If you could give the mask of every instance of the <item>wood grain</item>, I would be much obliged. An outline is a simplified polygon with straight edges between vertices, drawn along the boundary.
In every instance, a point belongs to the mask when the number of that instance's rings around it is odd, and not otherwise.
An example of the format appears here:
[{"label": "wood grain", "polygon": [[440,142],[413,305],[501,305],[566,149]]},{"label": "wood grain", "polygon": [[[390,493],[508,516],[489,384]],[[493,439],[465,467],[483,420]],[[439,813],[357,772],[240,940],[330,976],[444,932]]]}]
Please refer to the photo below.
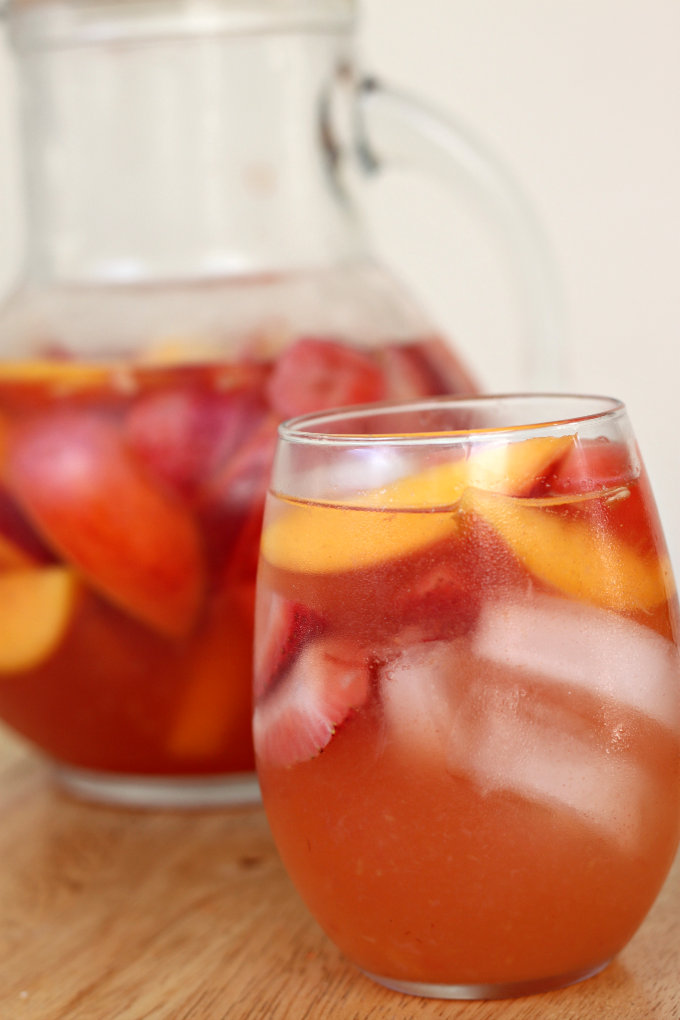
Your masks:
[{"label": "wood grain", "polygon": [[368,981],[341,957],[305,910],[282,868],[261,810],[193,814],[124,812],[79,805],[51,790],[45,769],[12,740],[0,735],[0,1017],[4,1020],[415,1020],[445,1017],[454,1020],[680,1020],[680,868],[678,860],[655,907],[630,945],[600,976],[571,988],[530,998],[498,1002],[460,1003],[416,999],[392,993]]}]

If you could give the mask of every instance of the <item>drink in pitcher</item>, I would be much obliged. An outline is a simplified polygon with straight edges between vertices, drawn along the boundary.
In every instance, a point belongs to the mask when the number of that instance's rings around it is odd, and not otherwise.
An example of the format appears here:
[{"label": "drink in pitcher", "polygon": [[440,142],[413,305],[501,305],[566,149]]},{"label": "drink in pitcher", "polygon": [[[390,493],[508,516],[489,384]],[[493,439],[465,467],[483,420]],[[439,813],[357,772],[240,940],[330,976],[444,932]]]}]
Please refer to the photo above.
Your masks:
[{"label": "drink in pitcher", "polygon": [[458,363],[437,339],[365,350],[333,339],[305,337],[270,359],[248,358],[209,364],[88,363],[61,359],[8,363],[0,367],[0,424],[2,435],[2,474],[0,484],[0,716],[66,768],[136,776],[193,776],[248,775],[254,767],[251,733],[251,660],[256,566],[265,493],[279,422],[291,414],[333,404],[373,400],[401,391],[436,392],[449,388]]}]

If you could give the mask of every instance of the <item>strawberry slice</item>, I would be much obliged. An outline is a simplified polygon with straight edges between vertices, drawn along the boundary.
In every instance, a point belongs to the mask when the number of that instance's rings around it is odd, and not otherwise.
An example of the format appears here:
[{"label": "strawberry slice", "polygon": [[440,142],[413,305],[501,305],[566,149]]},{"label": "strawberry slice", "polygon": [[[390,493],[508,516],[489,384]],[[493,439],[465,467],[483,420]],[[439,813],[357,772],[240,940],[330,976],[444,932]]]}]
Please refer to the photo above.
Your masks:
[{"label": "strawberry slice", "polygon": [[385,380],[385,396],[390,399],[413,399],[440,394],[444,392],[417,349],[417,345],[391,344],[376,353],[383,371]]},{"label": "strawberry slice", "polygon": [[281,677],[308,641],[321,635],[325,627],[325,622],[321,616],[300,603],[290,601],[272,590],[262,587],[257,601],[255,620],[256,635],[254,661],[254,697],[256,701]]},{"label": "strawberry slice", "polygon": [[132,452],[156,476],[184,496],[191,496],[203,479],[210,475],[236,451],[260,425],[266,410],[259,394],[256,390],[221,393],[186,387],[145,394],[133,406],[125,424],[125,439]]},{"label": "strawberry slice", "polygon": [[275,451],[278,425],[278,419],[268,416],[250,438],[201,488],[202,501],[208,506],[218,504],[231,513],[242,515],[246,513],[255,502],[265,498]]},{"label": "strawberry slice", "polygon": [[331,636],[320,638],[306,645],[285,677],[256,707],[253,722],[253,734],[256,753],[263,762],[286,767],[315,758],[328,744],[337,728],[345,721],[352,709],[360,708],[368,697],[370,676],[367,658],[359,646],[348,640]]},{"label": "strawberry slice", "polygon": [[204,583],[203,557],[197,529],[185,508],[156,489],[131,459],[114,424],[91,411],[57,411],[30,422],[11,436],[7,465],[7,485],[48,544],[87,578],[92,586],[116,604],[168,637],[182,637],[190,630],[201,606]]},{"label": "strawberry slice", "polygon": [[626,485],[636,474],[635,466],[632,462],[630,449],[622,443],[609,442],[605,437],[593,440],[580,439],[555,466],[554,472],[545,479],[550,492],[562,494],[583,493],[611,489]]},{"label": "strawberry slice", "polygon": [[205,535],[211,562],[219,570],[227,556],[237,556],[242,567],[251,563],[253,576],[257,561],[264,503],[276,445],[278,420],[269,415],[245,444],[200,488],[198,498],[198,511]]},{"label": "strawberry slice", "polygon": [[329,339],[303,338],[287,349],[279,358],[267,385],[267,392],[272,408],[285,418],[338,406],[372,402],[385,397],[385,383],[381,370],[371,357],[344,344]]},{"label": "strawberry slice", "polygon": [[445,394],[479,393],[479,387],[473,376],[447,343],[441,337],[430,337],[408,346],[419,357],[429,373],[436,388],[434,393]]},{"label": "strawberry slice", "polygon": [[385,377],[386,385],[386,395],[391,399],[414,399],[429,396],[478,392],[478,385],[447,344],[439,338],[431,338],[412,343],[391,344],[376,352]]},{"label": "strawberry slice", "polygon": [[386,396],[392,399],[414,399],[429,396],[480,392],[474,379],[458,359],[447,343],[436,337],[421,340],[413,343],[389,344],[375,353],[382,368],[386,383]]},{"label": "strawberry slice", "polygon": [[[439,640],[467,633],[474,627],[480,609],[481,599],[477,586],[470,584],[470,578],[454,559],[448,562],[443,560],[426,569],[416,581],[406,589],[397,604],[401,625],[406,630],[401,633],[404,640],[415,640],[408,635],[418,634],[418,639],[425,641]],[[463,550],[453,545],[451,551],[454,556],[461,557]]]}]

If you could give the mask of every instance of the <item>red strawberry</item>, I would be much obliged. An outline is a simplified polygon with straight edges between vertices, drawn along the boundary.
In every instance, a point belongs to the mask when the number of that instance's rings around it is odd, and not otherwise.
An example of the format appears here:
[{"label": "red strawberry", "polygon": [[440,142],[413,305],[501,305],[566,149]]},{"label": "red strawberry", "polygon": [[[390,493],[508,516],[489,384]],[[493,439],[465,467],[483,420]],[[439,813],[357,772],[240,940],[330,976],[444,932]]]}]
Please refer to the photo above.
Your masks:
[{"label": "red strawberry", "polygon": [[125,449],[117,428],[103,416],[86,411],[58,411],[38,418],[11,436],[7,461],[7,485],[41,535],[66,561],[71,562],[102,595],[167,636],[182,637],[190,630],[201,606],[204,583],[203,557],[197,528],[185,508],[152,485]]},{"label": "red strawberry", "polygon": [[341,343],[328,339],[302,338],[281,354],[267,384],[267,393],[273,409],[285,418],[342,405],[367,403],[382,399],[385,394],[385,384],[381,370],[370,356]]},{"label": "red strawberry", "polygon": [[254,697],[257,702],[273,683],[283,675],[304,644],[313,638],[320,636],[325,626],[323,618],[312,610],[299,603],[292,602],[272,591],[263,587],[257,601],[255,622],[256,632],[254,663]]},{"label": "red strawberry", "polygon": [[425,370],[429,373],[435,387],[434,393],[443,394],[479,393],[479,389],[474,378],[446,342],[438,337],[432,337],[407,346],[407,349],[420,359]]},{"label": "red strawberry", "polygon": [[548,490],[553,493],[581,493],[614,488],[625,485],[634,474],[630,451],[624,444],[611,442],[604,438],[592,440],[581,440],[573,445],[565,456],[558,463],[553,473],[546,478]]},{"label": "red strawberry", "polygon": [[200,489],[198,497],[198,511],[204,530],[212,563],[218,567],[240,546],[239,561],[256,563],[264,501],[266,495],[276,443],[278,420],[270,416],[264,420],[252,436]]},{"label": "red strawberry", "polygon": [[429,641],[452,637],[469,632],[474,625],[478,615],[481,601],[476,586],[471,586],[464,573],[456,563],[443,561],[434,565],[417,579],[413,586],[408,589],[399,601],[399,606],[402,623],[409,635],[419,634],[419,640]]},{"label": "red strawberry", "polygon": [[278,420],[270,416],[260,423],[259,427],[222,467],[210,477],[201,489],[202,501],[207,505],[218,505],[231,513],[244,515],[256,501],[265,499],[277,438]]},{"label": "red strawberry", "polygon": [[377,352],[386,382],[386,397],[390,399],[415,399],[439,394],[443,392],[414,345],[392,344]]},{"label": "red strawberry", "polygon": [[194,387],[184,387],[149,393],[143,396],[133,405],[125,424],[125,439],[132,452],[157,477],[185,496],[192,495],[201,482],[233,454],[259,426],[266,412],[263,402],[257,391],[252,390],[217,393]]},{"label": "red strawberry", "polygon": [[367,699],[369,691],[369,665],[363,651],[349,640],[326,636],[307,644],[283,680],[256,706],[253,723],[253,734],[256,753],[262,761],[285,767],[314,758],[328,745],[337,727],[343,723],[352,709],[359,709]]}]

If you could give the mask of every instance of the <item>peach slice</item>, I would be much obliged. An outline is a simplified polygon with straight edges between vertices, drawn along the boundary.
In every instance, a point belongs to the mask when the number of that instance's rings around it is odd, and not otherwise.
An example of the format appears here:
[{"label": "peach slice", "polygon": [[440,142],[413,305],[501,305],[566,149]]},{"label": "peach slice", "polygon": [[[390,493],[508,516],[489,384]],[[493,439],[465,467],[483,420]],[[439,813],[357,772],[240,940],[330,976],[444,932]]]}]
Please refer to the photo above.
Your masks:
[{"label": "peach slice", "polygon": [[15,570],[0,575],[0,673],[26,672],[47,659],[56,648],[65,634],[73,614],[77,599],[79,584],[73,572],[65,567],[48,567],[31,570]]},{"label": "peach slice", "polygon": [[186,687],[180,699],[176,714],[168,734],[166,746],[169,753],[178,759],[195,760],[207,759],[238,740],[241,731],[249,734],[251,710],[252,628],[244,617],[234,593],[227,592],[219,597],[197,639],[187,677]]},{"label": "peach slice", "polygon": [[662,565],[656,557],[643,556],[611,534],[596,530],[583,520],[562,518],[543,509],[502,495],[469,488],[461,500],[461,511],[473,514],[488,523],[498,533],[515,555],[533,575],[567,595],[588,603],[620,611],[650,611],[665,600],[674,589],[670,567]]},{"label": "peach slice", "polygon": [[297,572],[312,573],[333,573],[370,567],[416,551],[454,533],[457,528],[457,520],[452,513],[415,513],[363,512],[356,509],[300,504],[292,507],[286,515],[266,528],[262,537],[262,555],[274,566]]},{"label": "peach slice", "polygon": [[65,360],[36,359],[27,361],[7,361],[0,364],[0,383],[50,384],[58,386],[66,392],[100,386],[106,384],[111,372],[112,366],[99,365]]},{"label": "peach slice", "polygon": [[201,605],[204,585],[203,557],[197,528],[187,510],[169,495],[156,488],[127,453],[117,429],[107,418],[88,411],[58,411],[38,418],[13,434],[8,455],[6,484],[42,536],[102,594],[167,637],[184,637],[193,625]]},{"label": "peach slice", "polygon": [[140,364],[156,366],[169,366],[217,363],[224,359],[225,351],[225,344],[218,339],[197,335],[176,335],[159,338],[148,347],[137,359]]},{"label": "peach slice", "polygon": [[459,500],[466,488],[471,487],[517,496],[525,495],[549,467],[566,455],[574,445],[574,436],[558,437],[539,437],[511,443],[503,442],[473,446],[468,457],[446,462],[415,475],[401,479],[381,489],[365,494],[359,505],[398,508],[431,509],[451,506]]},{"label": "peach slice", "polygon": [[[369,567],[409,554],[454,534],[459,526],[456,514],[446,509],[442,512],[430,512],[440,508],[450,508],[459,501],[467,487],[474,485],[493,491],[518,495],[528,491],[536,479],[571,448],[573,436],[538,438],[477,448],[466,458],[444,463],[361,496],[349,506],[291,504],[290,509],[266,527],[262,539],[262,553],[272,565],[295,572],[332,573]],[[418,513],[394,512],[404,510],[426,511]],[[371,514],[359,511],[376,508]]]}]

